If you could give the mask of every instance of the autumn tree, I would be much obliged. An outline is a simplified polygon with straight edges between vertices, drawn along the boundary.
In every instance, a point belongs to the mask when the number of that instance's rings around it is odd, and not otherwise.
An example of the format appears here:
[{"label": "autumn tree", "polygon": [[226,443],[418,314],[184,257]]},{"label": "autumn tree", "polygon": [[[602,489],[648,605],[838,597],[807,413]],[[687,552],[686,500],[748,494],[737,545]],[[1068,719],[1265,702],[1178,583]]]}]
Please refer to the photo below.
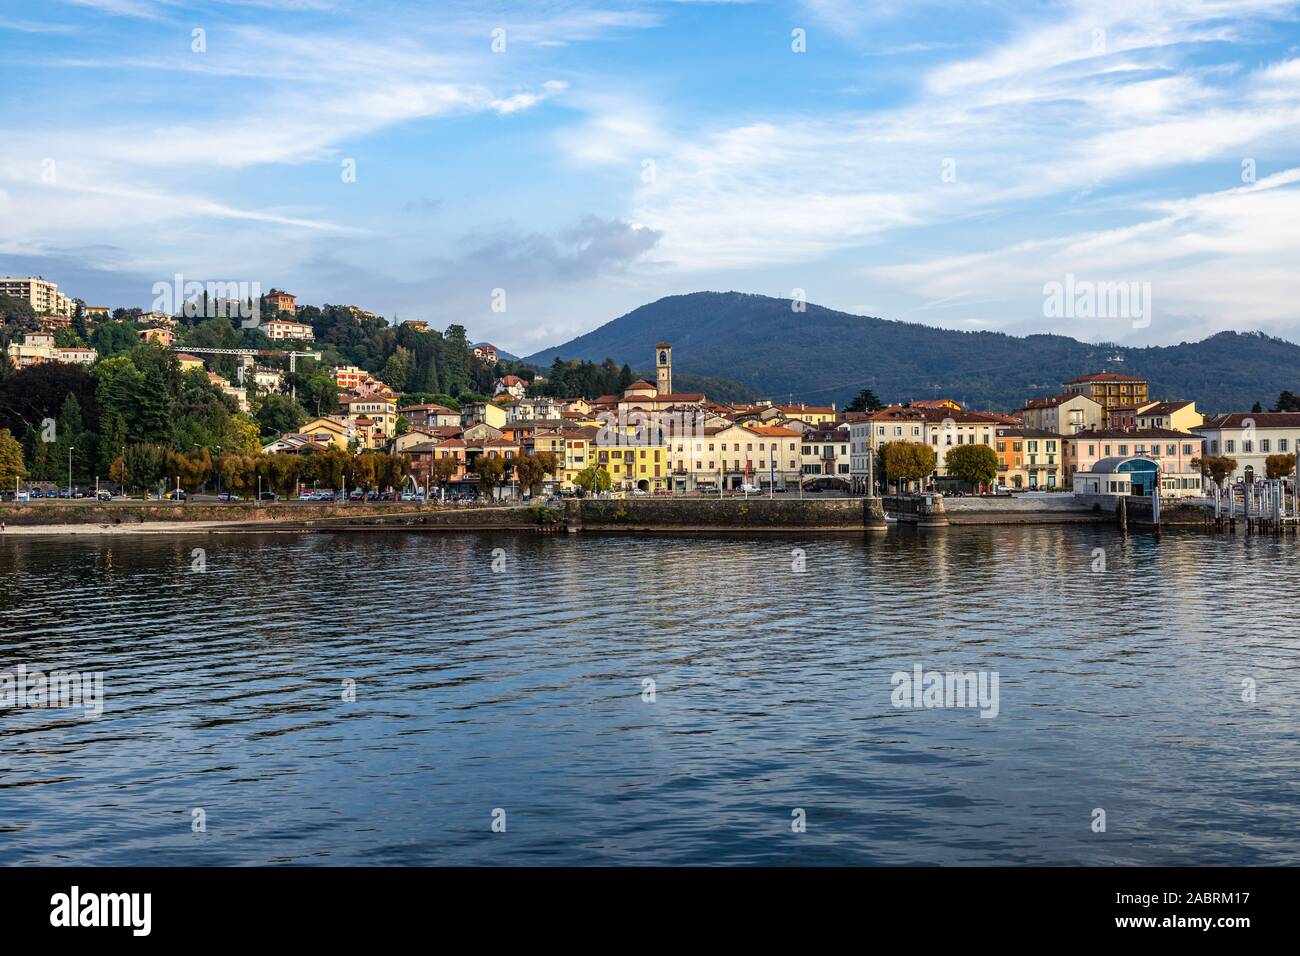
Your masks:
[{"label": "autumn tree", "polygon": [[0,431],[0,488],[8,487],[17,479],[21,479],[27,477],[27,471],[24,462],[21,444],[13,437],[9,429],[3,427]]},{"label": "autumn tree", "polygon": [[1237,465],[1237,461],[1231,457],[1223,456],[1205,456],[1200,459],[1200,467],[1202,475],[1210,477],[1216,484],[1221,486],[1229,475],[1235,472]]},{"label": "autumn tree", "polygon": [[983,444],[953,446],[948,449],[945,459],[945,465],[948,475],[980,488],[992,484],[997,478],[998,458],[992,448]]},{"label": "autumn tree", "polygon": [[912,442],[891,442],[884,446],[882,452],[883,465],[886,478],[898,484],[922,481],[934,472],[937,464],[937,454],[930,446]]},{"label": "autumn tree", "polygon": [[547,476],[554,475],[557,467],[557,458],[553,452],[542,452],[532,455],[526,455],[517,460],[515,468],[521,487],[531,494],[534,488],[545,480]]},{"label": "autumn tree", "polygon": [[480,487],[486,496],[492,497],[495,490],[503,481],[506,471],[504,459],[483,454],[474,459],[471,465],[472,472],[478,476]]},{"label": "autumn tree", "polygon": [[1295,471],[1296,455],[1289,453],[1284,454],[1272,454],[1267,457],[1265,463],[1266,476],[1270,479],[1279,479],[1288,477]]}]

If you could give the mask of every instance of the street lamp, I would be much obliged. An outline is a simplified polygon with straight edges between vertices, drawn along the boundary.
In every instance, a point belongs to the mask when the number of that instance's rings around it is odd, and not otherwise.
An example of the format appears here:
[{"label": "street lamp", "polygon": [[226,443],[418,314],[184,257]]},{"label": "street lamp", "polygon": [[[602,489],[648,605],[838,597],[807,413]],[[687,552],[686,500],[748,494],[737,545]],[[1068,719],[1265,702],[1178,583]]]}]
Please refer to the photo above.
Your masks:
[{"label": "street lamp", "polygon": [[68,471],[68,496],[69,500],[72,500],[72,458],[74,447],[70,445],[69,448]]}]

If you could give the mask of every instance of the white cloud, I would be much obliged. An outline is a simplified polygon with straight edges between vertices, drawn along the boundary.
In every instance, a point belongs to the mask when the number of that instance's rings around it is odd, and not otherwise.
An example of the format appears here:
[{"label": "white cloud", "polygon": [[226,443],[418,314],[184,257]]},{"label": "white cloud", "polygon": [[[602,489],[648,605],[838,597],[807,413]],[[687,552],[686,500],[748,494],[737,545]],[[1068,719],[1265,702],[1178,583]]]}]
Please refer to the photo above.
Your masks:
[{"label": "white cloud", "polygon": [[[976,296],[1002,304],[1001,314],[1027,316],[1042,299],[1042,284],[1063,281],[1067,274],[1092,282],[1150,282],[1155,305],[1152,326],[1143,336],[1167,339],[1194,338],[1225,327],[1289,330],[1300,320],[1295,304],[1300,298],[1300,274],[1291,265],[1300,258],[1300,237],[1293,225],[1300,220],[1300,169],[1290,169],[1251,184],[1181,199],[1150,203],[1146,208],[1151,217],[1125,227],[1076,233],[1008,245],[990,251],[866,269],[863,274],[910,294],[963,305]],[[1128,338],[1134,335],[1131,325],[1080,321],[1056,330],[1087,339]]]}]

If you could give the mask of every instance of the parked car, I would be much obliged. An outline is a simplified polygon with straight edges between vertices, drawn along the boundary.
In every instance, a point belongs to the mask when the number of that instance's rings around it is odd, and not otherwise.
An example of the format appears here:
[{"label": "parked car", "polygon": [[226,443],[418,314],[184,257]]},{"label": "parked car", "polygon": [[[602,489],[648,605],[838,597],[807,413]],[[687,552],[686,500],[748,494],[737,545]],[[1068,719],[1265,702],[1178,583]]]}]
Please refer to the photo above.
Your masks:
[{"label": "parked car", "polygon": [[164,497],[165,499],[183,501],[187,500],[188,496],[184,490],[167,492]]},{"label": "parked car", "polygon": [[111,492],[100,490],[96,495],[96,499],[99,501],[113,501],[113,496]]},{"label": "parked car", "polygon": [[263,491],[260,495],[260,500],[267,501],[275,501],[279,500],[279,496],[275,493],[270,491]]},{"label": "parked car", "polygon": [[348,501],[365,501],[365,493],[360,490],[355,490],[348,495]]},{"label": "parked car", "polygon": [[231,492],[223,492],[217,496],[217,500],[223,502],[238,502],[242,500],[238,494]]}]

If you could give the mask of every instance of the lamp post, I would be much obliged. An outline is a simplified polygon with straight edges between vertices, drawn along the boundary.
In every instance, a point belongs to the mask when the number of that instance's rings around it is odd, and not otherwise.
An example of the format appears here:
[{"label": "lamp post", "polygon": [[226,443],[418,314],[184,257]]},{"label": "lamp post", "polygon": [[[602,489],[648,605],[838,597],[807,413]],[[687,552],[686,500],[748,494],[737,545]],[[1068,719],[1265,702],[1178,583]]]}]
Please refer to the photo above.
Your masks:
[{"label": "lamp post", "polygon": [[74,446],[69,446],[68,475],[68,496],[69,500],[72,500],[72,457],[74,449]]}]

